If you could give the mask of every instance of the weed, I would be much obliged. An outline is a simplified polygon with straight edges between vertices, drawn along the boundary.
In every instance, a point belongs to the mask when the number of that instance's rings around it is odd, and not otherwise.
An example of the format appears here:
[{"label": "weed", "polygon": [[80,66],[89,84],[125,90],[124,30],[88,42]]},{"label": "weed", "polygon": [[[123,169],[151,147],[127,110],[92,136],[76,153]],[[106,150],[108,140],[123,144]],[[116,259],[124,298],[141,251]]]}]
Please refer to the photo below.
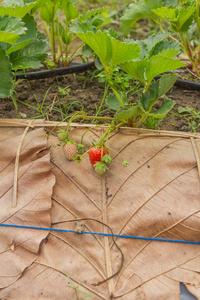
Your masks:
[{"label": "weed", "polygon": [[52,104],[51,104],[44,109],[44,107],[45,101],[49,91],[52,88],[50,87],[45,94],[45,96],[44,96],[42,101],[40,105],[40,103],[36,95],[34,94],[35,99],[37,103],[37,107],[34,106],[22,101],[18,99],[16,101],[26,106],[35,110],[40,114],[34,117],[32,117],[33,119],[42,118],[46,118],[47,113],[51,108]]},{"label": "weed", "polygon": [[186,107],[179,107],[178,109],[178,113],[185,118],[188,122],[188,127],[194,132],[198,131],[197,130],[200,126],[200,111],[197,112],[194,108]]},{"label": "weed", "polygon": [[[67,277],[71,285],[67,287],[73,288],[72,289],[74,290],[75,298],[71,299],[72,300],[79,300],[93,297],[93,295],[87,293],[80,290],[79,287],[85,283],[86,282],[82,282],[78,284],[75,286],[73,282],[68,274],[66,274]],[[81,293],[84,296],[80,296]]]}]

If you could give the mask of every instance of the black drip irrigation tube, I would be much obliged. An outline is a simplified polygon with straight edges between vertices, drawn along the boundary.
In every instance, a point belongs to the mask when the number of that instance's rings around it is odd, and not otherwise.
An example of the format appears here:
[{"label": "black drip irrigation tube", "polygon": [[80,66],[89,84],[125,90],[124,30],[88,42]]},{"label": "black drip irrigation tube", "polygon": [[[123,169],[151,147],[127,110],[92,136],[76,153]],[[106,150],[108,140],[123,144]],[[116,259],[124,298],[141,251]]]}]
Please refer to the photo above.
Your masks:
[{"label": "black drip irrigation tube", "polygon": [[[54,69],[41,71],[37,71],[24,73],[19,73],[15,75],[16,80],[20,79],[35,80],[49,78],[59,76],[61,76],[74,73],[79,73],[96,68],[94,62],[90,62],[88,63],[72,63],[69,65],[71,66]],[[175,83],[174,85],[180,87],[184,89],[200,91],[200,83],[187,80],[180,79],[178,78]],[[154,78],[158,79],[163,75],[159,75]]]},{"label": "black drip irrigation tube", "polygon": [[65,74],[79,73],[95,68],[94,62],[90,62],[88,63],[71,63],[70,66],[66,67],[59,68],[55,69],[40,71],[29,72],[25,73],[19,73],[15,75],[16,80],[20,79],[35,80],[49,78],[53,77],[67,75]]}]

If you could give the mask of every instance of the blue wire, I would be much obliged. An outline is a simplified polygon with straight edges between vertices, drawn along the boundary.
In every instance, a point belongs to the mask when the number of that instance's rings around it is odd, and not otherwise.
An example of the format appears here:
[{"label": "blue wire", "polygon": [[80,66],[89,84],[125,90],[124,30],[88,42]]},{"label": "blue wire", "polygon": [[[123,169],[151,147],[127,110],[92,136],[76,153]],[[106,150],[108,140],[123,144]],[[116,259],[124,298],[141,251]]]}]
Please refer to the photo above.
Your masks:
[{"label": "blue wire", "polygon": [[[133,236],[127,235],[109,234],[103,233],[89,232],[83,231],[80,233],[85,234],[89,234],[103,236],[111,236],[124,238],[128,238],[137,239],[154,241],[169,242],[180,243],[189,244],[193,244],[200,245],[200,242],[188,241],[179,240],[167,239],[155,238],[145,237]],[[2,224],[1,222],[0,226],[9,227],[21,228],[28,229],[32,229],[50,231],[64,232],[73,233],[77,233],[76,231],[72,230],[59,229],[51,228],[40,227],[28,226],[17,225],[7,224]]]}]

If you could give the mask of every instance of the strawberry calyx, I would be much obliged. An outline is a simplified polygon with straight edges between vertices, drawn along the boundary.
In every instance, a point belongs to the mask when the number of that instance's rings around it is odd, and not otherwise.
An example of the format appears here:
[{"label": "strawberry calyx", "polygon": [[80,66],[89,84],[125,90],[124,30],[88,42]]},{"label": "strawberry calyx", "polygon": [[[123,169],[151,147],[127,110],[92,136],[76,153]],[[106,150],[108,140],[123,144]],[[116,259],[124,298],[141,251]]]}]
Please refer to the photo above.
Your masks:
[{"label": "strawberry calyx", "polygon": [[128,166],[129,162],[125,160],[123,160],[123,166],[126,167]]},{"label": "strawberry calyx", "polygon": [[79,153],[84,153],[85,151],[85,146],[82,144],[77,144],[77,149]]},{"label": "strawberry calyx", "polygon": [[103,155],[101,161],[107,164],[110,164],[112,162],[112,158],[109,154],[105,154],[104,157]]},{"label": "strawberry calyx", "polygon": [[76,145],[76,142],[73,140],[68,140],[63,142],[63,146],[66,145],[73,145],[71,144]]},{"label": "strawberry calyx", "polygon": [[101,162],[97,162],[94,166],[95,166],[95,172],[99,175],[103,175],[108,169],[108,168],[105,163]]}]

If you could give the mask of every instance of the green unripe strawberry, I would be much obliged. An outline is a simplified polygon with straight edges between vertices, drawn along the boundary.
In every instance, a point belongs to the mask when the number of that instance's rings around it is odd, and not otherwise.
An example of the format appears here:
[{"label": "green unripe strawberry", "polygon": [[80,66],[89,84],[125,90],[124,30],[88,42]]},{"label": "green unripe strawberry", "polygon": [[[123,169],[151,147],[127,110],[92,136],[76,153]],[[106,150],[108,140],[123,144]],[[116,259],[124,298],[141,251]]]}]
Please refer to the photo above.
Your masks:
[{"label": "green unripe strawberry", "polygon": [[103,175],[108,169],[108,168],[105,163],[101,162],[97,162],[94,166],[95,166],[95,172],[99,175]]},{"label": "green unripe strawberry", "polygon": [[58,140],[60,141],[64,141],[68,139],[68,133],[64,130],[59,130],[57,136]]}]

